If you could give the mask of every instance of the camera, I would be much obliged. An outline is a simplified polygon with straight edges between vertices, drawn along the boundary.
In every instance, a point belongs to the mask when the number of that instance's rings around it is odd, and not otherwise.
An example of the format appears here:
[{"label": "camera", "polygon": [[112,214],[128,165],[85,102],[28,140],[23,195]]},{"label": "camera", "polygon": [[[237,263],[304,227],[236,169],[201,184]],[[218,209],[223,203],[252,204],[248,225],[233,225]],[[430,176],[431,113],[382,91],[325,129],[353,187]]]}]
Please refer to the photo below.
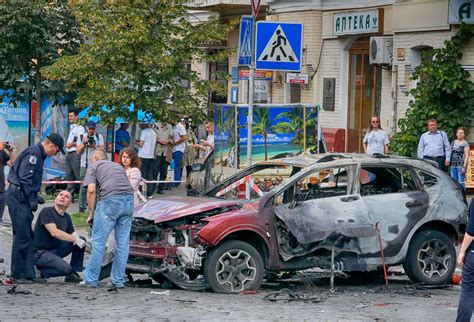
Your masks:
[{"label": "camera", "polygon": [[8,150],[12,149],[11,148],[11,146],[8,141],[4,142],[3,143],[3,147]]},{"label": "camera", "polygon": [[88,142],[87,140],[87,145],[91,146],[95,144],[95,141],[94,136],[87,136]]}]

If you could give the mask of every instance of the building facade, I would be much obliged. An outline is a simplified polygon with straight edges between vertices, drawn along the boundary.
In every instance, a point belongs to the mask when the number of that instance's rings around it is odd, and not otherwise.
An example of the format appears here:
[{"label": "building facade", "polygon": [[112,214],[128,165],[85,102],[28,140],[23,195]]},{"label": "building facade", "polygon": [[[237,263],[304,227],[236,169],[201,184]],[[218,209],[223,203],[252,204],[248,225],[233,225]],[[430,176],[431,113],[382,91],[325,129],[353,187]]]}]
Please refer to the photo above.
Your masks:
[{"label": "building facade", "polygon": [[[397,121],[404,115],[412,98],[408,92],[417,85],[410,78],[413,71],[421,62],[423,51],[444,46],[444,41],[450,39],[457,31],[457,24],[449,14],[460,14],[470,19],[470,0],[422,0],[404,1],[382,0],[338,1],[334,0],[270,0],[262,2],[258,20],[304,23],[302,66],[301,73],[308,77],[308,84],[287,84],[286,72],[273,72],[268,80],[256,80],[255,88],[257,103],[313,103],[322,106],[321,121],[325,129],[341,129],[344,133],[345,152],[363,152],[362,140],[368,127],[370,116],[376,114],[380,116],[382,127],[391,134],[395,133]],[[194,8],[217,14],[224,20],[238,18],[243,14],[251,14],[250,1],[196,0],[191,2]],[[466,70],[474,73],[474,41],[466,47],[461,63]],[[239,81],[239,103],[247,103],[248,81]],[[234,29],[228,40],[227,47],[237,48],[239,31]],[[229,73],[237,66],[237,57],[233,56],[226,62]],[[202,77],[209,77],[209,66],[199,66],[204,72]],[[230,82],[227,102],[230,102]],[[371,54],[377,63],[371,63]]]}]

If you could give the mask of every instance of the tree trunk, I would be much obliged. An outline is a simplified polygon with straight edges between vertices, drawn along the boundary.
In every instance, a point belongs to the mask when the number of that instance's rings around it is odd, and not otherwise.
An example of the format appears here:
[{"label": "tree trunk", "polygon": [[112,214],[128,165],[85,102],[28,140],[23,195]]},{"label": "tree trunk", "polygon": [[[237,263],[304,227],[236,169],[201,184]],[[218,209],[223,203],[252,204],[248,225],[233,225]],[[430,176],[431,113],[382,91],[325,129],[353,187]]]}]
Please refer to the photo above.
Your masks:
[{"label": "tree trunk", "polygon": [[40,142],[41,140],[42,135],[41,130],[41,105],[42,101],[41,96],[41,74],[39,71],[39,66],[36,72],[36,77],[35,94],[37,105],[35,117],[35,133],[34,142],[35,144]]}]

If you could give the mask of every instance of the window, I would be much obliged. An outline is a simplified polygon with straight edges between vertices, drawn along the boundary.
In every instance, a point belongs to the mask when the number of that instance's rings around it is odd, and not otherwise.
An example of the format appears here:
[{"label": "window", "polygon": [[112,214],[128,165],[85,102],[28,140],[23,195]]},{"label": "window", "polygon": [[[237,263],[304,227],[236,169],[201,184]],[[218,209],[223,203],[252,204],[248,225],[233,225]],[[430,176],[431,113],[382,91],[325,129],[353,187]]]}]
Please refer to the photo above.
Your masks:
[{"label": "window", "polygon": [[436,176],[427,173],[418,169],[416,169],[416,171],[421,182],[425,188],[428,188],[437,184],[438,182],[438,180]]},{"label": "window", "polygon": [[418,190],[415,182],[412,171],[408,168],[404,167],[388,166],[381,167],[367,166],[362,166],[359,176],[360,187],[361,195],[366,196],[370,195],[392,193],[414,191]]},{"label": "window", "polygon": [[274,204],[279,205],[295,201],[304,201],[346,195],[348,191],[348,182],[347,169],[344,167],[334,168],[326,169],[311,173],[295,182],[276,197]]},{"label": "window", "polygon": [[239,175],[213,189],[208,196],[212,196],[227,199],[245,199],[246,195],[246,189],[247,185],[250,185],[250,199],[253,200],[258,199],[270,191],[281,185],[283,181],[298,172],[301,168],[277,164],[262,164],[254,167],[250,173],[242,171]]}]

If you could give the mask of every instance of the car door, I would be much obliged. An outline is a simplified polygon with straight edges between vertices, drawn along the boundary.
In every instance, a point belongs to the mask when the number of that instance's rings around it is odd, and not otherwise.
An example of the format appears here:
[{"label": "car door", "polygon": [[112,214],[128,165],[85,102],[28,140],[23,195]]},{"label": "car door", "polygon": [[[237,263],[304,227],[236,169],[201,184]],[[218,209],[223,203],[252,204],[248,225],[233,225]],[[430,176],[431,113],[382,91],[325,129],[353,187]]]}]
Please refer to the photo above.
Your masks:
[{"label": "car door", "polygon": [[[428,195],[420,186],[415,178],[415,175],[412,168],[395,164],[362,164],[358,176],[358,185],[356,181],[356,191],[359,191],[371,218],[378,224],[385,256],[388,257],[397,255],[403,245],[411,230],[425,215],[427,211],[429,203],[429,199]],[[373,251],[370,256],[378,257],[380,253],[380,247],[378,243],[373,243]]]},{"label": "car door", "polygon": [[[352,240],[361,237],[376,236],[373,224],[361,195],[353,192],[354,176],[357,169],[355,165],[345,165],[343,166],[320,167],[295,179],[288,188],[275,197],[275,204],[273,210],[275,214],[276,235],[280,254],[285,260],[311,253],[319,247],[326,247],[336,242],[338,238],[342,236]],[[349,247],[351,251],[361,251],[357,247],[357,242],[344,244],[341,248]]]}]

